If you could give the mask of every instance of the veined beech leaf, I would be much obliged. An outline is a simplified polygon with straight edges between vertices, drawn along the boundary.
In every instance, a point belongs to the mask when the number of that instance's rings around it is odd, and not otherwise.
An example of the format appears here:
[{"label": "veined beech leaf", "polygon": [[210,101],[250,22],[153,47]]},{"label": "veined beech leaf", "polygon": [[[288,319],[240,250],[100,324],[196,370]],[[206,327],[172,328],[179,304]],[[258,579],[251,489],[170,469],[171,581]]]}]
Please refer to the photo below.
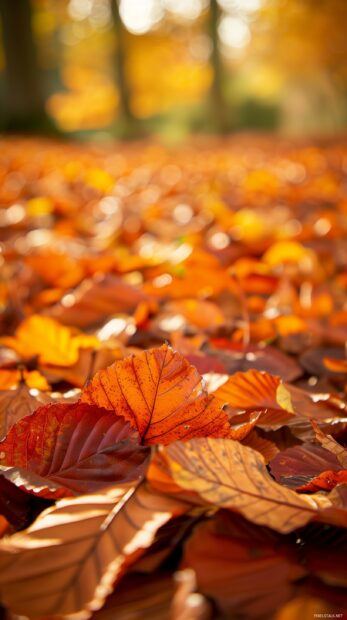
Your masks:
[{"label": "veined beech leaf", "polygon": [[133,563],[151,544],[158,529],[172,517],[184,513],[190,505],[157,493],[145,484],[141,484],[137,489],[124,485],[110,490],[108,494],[98,495],[89,495],[61,500],[53,507],[44,511],[28,529],[0,541],[0,590],[2,602],[16,614],[37,618],[62,615],[67,618],[84,620],[102,606],[107,595],[112,592],[114,582],[123,574],[127,566]]},{"label": "veined beech leaf", "polygon": [[240,512],[248,519],[259,525],[265,525],[283,533],[289,532],[305,524],[318,515],[320,509],[329,508],[331,504],[327,498],[299,495],[293,491],[276,483],[267,472],[264,460],[260,453],[237,442],[224,439],[205,438],[182,442],[177,442],[165,448],[165,453],[168,457],[174,481],[185,489],[197,491],[208,503]]},{"label": "veined beech leaf", "polygon": [[139,445],[139,436],[122,417],[117,416],[112,412],[88,404],[74,403],[72,404],[54,404],[42,407],[13,426],[6,438],[0,445],[0,471],[13,482],[29,491],[48,498],[56,498],[83,493],[95,492],[105,486],[140,479],[145,470],[145,463],[148,456],[148,449]]},{"label": "veined beech leaf", "polygon": [[[96,374],[90,384],[83,390],[81,401],[99,406],[116,412],[130,422],[138,431],[144,444],[169,443],[178,439],[202,436],[230,436],[230,430],[227,416],[218,401],[204,389],[201,378],[196,369],[187,362],[184,357],[165,344],[160,348],[148,350],[121,360]],[[234,436],[242,435],[242,431]]]}]

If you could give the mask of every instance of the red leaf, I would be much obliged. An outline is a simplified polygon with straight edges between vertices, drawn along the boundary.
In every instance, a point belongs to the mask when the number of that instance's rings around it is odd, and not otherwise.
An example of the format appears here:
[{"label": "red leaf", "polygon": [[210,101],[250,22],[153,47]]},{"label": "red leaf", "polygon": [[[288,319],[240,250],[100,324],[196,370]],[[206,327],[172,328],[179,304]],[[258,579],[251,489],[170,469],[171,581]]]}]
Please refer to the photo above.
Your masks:
[{"label": "red leaf", "polygon": [[287,449],[279,453],[273,458],[269,464],[271,473],[277,481],[286,486],[297,489],[311,479],[316,477],[326,470],[336,472],[340,470],[341,466],[335,456],[325,449],[316,445],[306,443],[300,446],[295,446]]},{"label": "red leaf", "polygon": [[0,445],[0,461],[5,475],[19,486],[23,486],[29,491],[51,498],[55,498],[96,491],[105,486],[139,479],[144,471],[148,450],[140,446],[138,434],[130,429],[130,425],[113,413],[99,407],[78,403],[49,405],[40,408],[31,415],[22,419],[11,429],[6,438]]},{"label": "red leaf", "polygon": [[325,471],[320,474],[314,478],[310,481],[295,489],[300,492],[315,492],[323,490],[328,491],[332,490],[336,486],[343,483],[347,483],[347,470],[336,471]]}]

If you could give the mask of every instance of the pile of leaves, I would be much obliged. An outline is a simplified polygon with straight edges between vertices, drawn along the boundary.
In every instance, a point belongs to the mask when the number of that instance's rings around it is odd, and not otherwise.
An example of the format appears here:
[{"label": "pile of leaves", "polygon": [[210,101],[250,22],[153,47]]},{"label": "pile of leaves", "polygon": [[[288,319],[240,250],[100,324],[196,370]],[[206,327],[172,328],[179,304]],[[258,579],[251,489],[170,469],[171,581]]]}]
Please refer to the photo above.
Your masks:
[{"label": "pile of leaves", "polygon": [[344,143],[298,144],[240,136],[231,140],[208,140],[171,150],[152,143],[94,146],[14,139],[3,142],[0,152],[1,300],[0,343],[0,596],[4,617],[16,614],[34,619],[201,620],[239,618],[284,620],[325,613],[346,614],[347,488],[347,358],[347,148]]}]

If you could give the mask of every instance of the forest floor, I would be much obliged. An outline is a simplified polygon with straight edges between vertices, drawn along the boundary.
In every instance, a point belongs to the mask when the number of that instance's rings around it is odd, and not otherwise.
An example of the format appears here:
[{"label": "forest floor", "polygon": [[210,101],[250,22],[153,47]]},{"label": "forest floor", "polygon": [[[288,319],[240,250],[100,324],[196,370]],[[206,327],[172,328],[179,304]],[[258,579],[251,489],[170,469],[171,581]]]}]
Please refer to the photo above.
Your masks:
[{"label": "forest floor", "polygon": [[0,148],[0,491],[0,594],[4,619],[16,614],[35,619],[88,618],[99,620],[205,620],[230,618],[292,620],[318,616],[347,618],[347,382],[347,140],[299,141],[251,135],[193,139],[183,146],[170,148],[155,142],[88,144],[28,138],[2,138]]}]

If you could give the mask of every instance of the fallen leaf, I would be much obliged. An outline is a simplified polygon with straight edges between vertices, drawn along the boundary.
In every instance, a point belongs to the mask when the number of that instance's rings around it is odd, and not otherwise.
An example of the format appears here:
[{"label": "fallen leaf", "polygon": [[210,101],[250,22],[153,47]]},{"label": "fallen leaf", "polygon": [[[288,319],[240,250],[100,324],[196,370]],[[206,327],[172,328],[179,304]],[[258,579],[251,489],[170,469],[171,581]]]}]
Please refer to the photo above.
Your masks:
[{"label": "fallen leaf", "polygon": [[302,375],[302,369],[293,357],[288,356],[278,349],[271,346],[262,347],[254,345],[243,346],[243,344],[233,342],[224,338],[211,338],[210,343],[213,348],[205,350],[205,353],[216,356],[219,361],[225,366],[230,374],[240,371],[244,372],[250,369],[254,369],[266,372],[273,375],[279,375],[283,381],[293,381]]},{"label": "fallen leaf", "polygon": [[173,516],[184,513],[189,505],[156,493],[143,483],[138,489],[125,485],[111,490],[108,495],[89,495],[71,499],[61,500],[53,507],[43,512],[28,529],[0,541],[0,588],[2,601],[16,614],[39,618],[43,616],[62,616],[73,619],[77,613],[79,618],[89,618],[92,612],[101,608],[107,595],[111,593],[115,582],[129,565],[133,563],[152,542],[158,529]]},{"label": "fallen leaf", "polygon": [[102,275],[98,274],[92,278],[84,281],[75,289],[64,297],[61,302],[46,310],[45,314],[59,321],[65,325],[71,325],[83,328],[100,323],[106,319],[111,315],[121,312],[134,310],[138,304],[144,301],[149,301],[150,297],[141,291],[141,289],[131,285],[121,278],[111,274]]},{"label": "fallen leaf", "polygon": [[14,425],[0,446],[0,471],[17,486],[23,487],[29,491],[47,498],[56,498],[83,493],[97,492],[105,486],[138,480],[144,475],[149,450],[139,445],[139,436],[122,417],[117,416],[112,412],[89,405],[78,403],[76,404],[53,404],[38,408],[33,414],[22,419]]},{"label": "fallen leaf", "polygon": [[329,434],[325,434],[314,420],[311,420],[311,423],[315,431],[316,438],[321,444],[324,448],[336,456],[336,458],[343,468],[347,470],[347,451],[345,447],[341,445]]},{"label": "fallen leaf", "polygon": [[324,498],[314,499],[310,496],[300,495],[276,483],[267,472],[263,457],[257,452],[235,441],[223,439],[205,438],[195,439],[188,442],[177,442],[167,447],[164,451],[168,457],[172,475],[176,483],[185,489],[194,490],[209,503],[241,512],[246,518],[260,525],[265,525],[283,533],[292,531],[316,517],[321,509],[330,507],[330,502]]},{"label": "fallen leaf", "polygon": [[302,445],[291,447],[278,453],[270,462],[269,467],[271,473],[277,481],[291,488],[297,488],[326,470],[337,472],[342,469],[336,457],[323,447],[308,443]]},{"label": "fallen leaf", "polygon": [[15,333],[15,337],[4,337],[0,338],[0,343],[14,349],[23,359],[27,359],[38,356],[39,363],[44,365],[71,366],[77,362],[80,348],[97,347],[100,343],[96,337],[82,334],[74,335],[71,330],[51,318],[39,315],[32,315],[20,324]]},{"label": "fallen leaf", "polygon": [[3,439],[12,426],[22,418],[31,414],[39,407],[52,401],[51,397],[47,393],[32,389],[31,389],[24,383],[20,383],[16,389],[12,390],[6,390],[0,391],[0,440]]},{"label": "fallen leaf", "polygon": [[197,370],[186,361],[184,357],[164,344],[162,347],[143,352],[137,355],[128,357],[97,373],[91,382],[83,391],[81,401],[99,406],[116,412],[130,422],[138,431],[144,444],[169,443],[178,439],[209,435],[221,437],[231,435],[227,416],[215,398],[207,393],[202,384],[201,378]]},{"label": "fallen leaf", "polygon": [[233,375],[221,386],[213,393],[217,398],[227,404],[236,409],[242,410],[253,409],[284,409],[292,413],[293,409],[289,393],[280,378],[265,372],[261,372],[252,368],[246,372],[238,372]]},{"label": "fallen leaf", "polygon": [[0,391],[7,390],[19,386],[19,385],[23,379],[25,383],[29,389],[34,389],[44,391],[49,390],[49,385],[45,377],[39,372],[35,370],[31,371],[24,370],[24,371],[13,369],[0,369]]},{"label": "fallen leaf", "polygon": [[291,550],[287,540],[264,527],[255,526],[238,515],[228,515],[225,511],[221,511],[213,519],[197,526],[185,546],[182,565],[193,569],[196,573],[199,590],[209,597],[215,600],[218,606],[223,612],[223,617],[232,618],[243,617],[249,619],[259,619],[272,618],[273,614],[287,601],[292,597],[295,591],[295,580],[304,577],[307,569],[295,564],[297,550]]},{"label": "fallen leaf", "polygon": [[333,489],[340,484],[347,483],[347,470],[342,470],[340,471],[325,471],[320,474],[304,484],[303,484],[295,489],[299,492],[312,493],[319,491],[329,491]]}]

